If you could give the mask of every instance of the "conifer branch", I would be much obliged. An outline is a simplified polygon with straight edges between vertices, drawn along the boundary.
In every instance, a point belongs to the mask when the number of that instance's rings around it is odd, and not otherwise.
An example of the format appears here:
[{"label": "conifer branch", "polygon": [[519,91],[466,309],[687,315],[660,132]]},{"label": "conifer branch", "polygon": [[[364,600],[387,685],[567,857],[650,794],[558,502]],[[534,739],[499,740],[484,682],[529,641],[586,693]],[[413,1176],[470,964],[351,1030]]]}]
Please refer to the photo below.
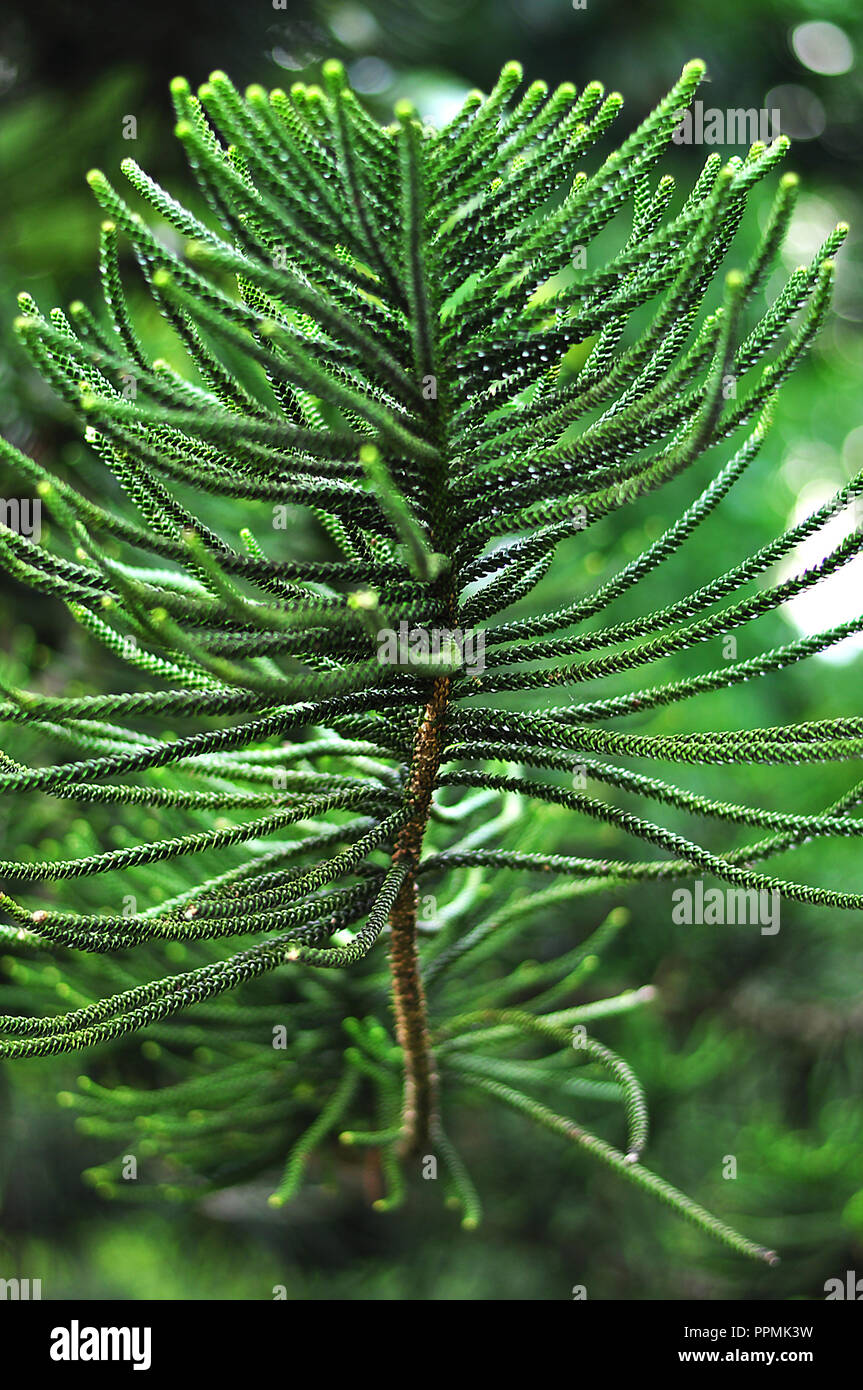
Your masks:
[{"label": "conifer branch", "polygon": [[[737,769],[857,763],[863,753],[863,719],[840,715],[771,727],[687,728],[689,702],[789,668],[863,629],[861,618],[766,648],[756,625],[860,555],[859,526],[811,567],[764,582],[766,574],[863,497],[863,472],[797,523],[697,586],[674,576],[733,492],[769,466],[770,427],[790,378],[828,315],[843,223],[766,307],[761,296],[793,216],[798,177],[782,174],[751,255],[728,262],[751,195],[788,154],[784,137],[725,163],[714,153],[684,196],[657,167],[705,70],[693,60],[655,111],[603,160],[593,150],[619,120],[624,98],[598,84],[525,87],[516,63],[437,131],[404,102],[380,129],[330,61],[319,86],[240,92],[218,71],[194,95],[182,77],[171,84],[177,129],[207,209],[196,215],[129,159],[121,167],[132,196],[172,232],[159,235],[98,169],[87,176],[103,215],[97,258],[104,309],[45,310],[24,293],[15,327],[22,347],[80,427],[88,462],[62,477],[0,440],[0,459],[36,493],[48,517],[41,538],[0,525],[0,562],[11,575],[65,608],[112,674],[89,691],[24,688],[27,675],[8,661],[0,675],[0,789],[6,825],[0,936],[9,976],[0,986],[0,1057],[14,1060],[110,1046],[119,1054],[142,1028],[177,1077],[157,1089],[101,1084],[100,1059],[61,1102],[122,1155],[135,1117],[146,1117],[147,1156],[170,1157],[176,1176],[155,1190],[190,1199],[253,1173],[274,1173],[273,1205],[288,1201],[332,1137],[380,1151],[381,1211],[399,1206],[420,1163],[437,1161],[467,1230],[480,1222],[480,1196],[454,1143],[459,1095],[479,1091],[533,1118],[743,1255],[776,1259],[643,1166],[648,1099],[629,1062],[583,1028],[651,1004],[651,986],[585,999],[584,985],[629,919],[621,905],[593,912],[596,895],[699,875],[786,900],[859,912],[863,895],[764,871],[765,862],[809,842],[860,836],[860,778],[823,808],[776,811],[731,788]],[[554,607],[545,597],[573,539],[637,516],[646,499],[666,516],[659,536]],[[655,666],[740,628],[756,635],[745,658],[669,676]],[[607,829],[620,849],[557,853],[557,819]],[[560,1113],[571,1105],[623,1112],[624,1150]],[[676,765],[724,768],[729,790],[711,796],[684,786]],[[529,944],[576,908],[578,929],[539,960]],[[641,602],[646,580],[664,567],[676,596],[659,608]],[[116,1157],[88,1173],[101,1193],[118,1191]],[[143,324],[147,297],[163,319],[159,347]],[[29,846],[49,812],[59,825],[56,841]],[[615,226],[618,250],[602,257],[595,238]]]}]

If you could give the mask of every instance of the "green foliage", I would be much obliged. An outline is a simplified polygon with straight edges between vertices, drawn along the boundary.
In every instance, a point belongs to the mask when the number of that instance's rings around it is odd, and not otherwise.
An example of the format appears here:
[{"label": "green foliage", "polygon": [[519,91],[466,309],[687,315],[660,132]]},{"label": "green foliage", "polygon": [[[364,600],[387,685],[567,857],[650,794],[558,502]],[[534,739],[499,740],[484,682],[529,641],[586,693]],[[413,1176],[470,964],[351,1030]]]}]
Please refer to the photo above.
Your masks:
[{"label": "green foliage", "polygon": [[[145,1027],[160,1086],[88,1076],[62,1098],[119,1156],[90,1175],[102,1191],[114,1191],[131,1150],[164,1195],[198,1195],[285,1162],[274,1206],[296,1194],[312,1153],[330,1136],[379,1152],[384,1208],[403,1201],[405,1171],[435,1156],[465,1227],[479,1223],[478,1193],[442,1122],[460,1096],[489,1097],[520,1110],[745,1255],[775,1259],[642,1165],[647,1105],[631,1067],[584,1028],[649,1004],[651,988],[577,1002],[604,948],[627,923],[622,907],[592,920],[593,896],[707,873],[734,887],[837,908],[860,909],[863,895],[811,885],[755,867],[816,837],[859,836],[860,783],[824,809],[798,815],[705,795],[620,764],[631,760],[732,768],[841,762],[860,756],[863,719],[837,718],[766,728],[652,734],[609,725],[785,668],[861,629],[863,619],[671,682],[640,670],[754,622],[847,563],[863,546],[859,529],[817,566],[780,582],[769,572],[863,492],[863,474],[802,522],[674,604],[634,615],[638,586],[690,544],[760,452],[780,387],[805,353],[827,311],[841,226],[755,321],[748,321],[791,218],[798,181],[782,176],[754,257],[710,295],[753,188],[786,154],[784,138],[725,164],[714,154],[684,202],[654,170],[704,71],[695,61],[652,115],[589,175],[578,166],[618,115],[623,100],[596,83],[549,92],[508,64],[489,97],[474,93],[442,132],[424,126],[407,104],[380,130],[329,63],[324,86],[240,94],[217,72],[196,96],[175,80],[176,125],[219,233],[125,161],[123,171],[161,223],[153,232],[99,171],[88,178],[105,214],[99,256],[106,315],[77,304],[45,315],[25,296],[17,332],[39,370],[79,418],[94,459],[77,477],[56,476],[6,443],[1,455],[34,485],[51,518],[40,540],[3,527],[0,551],[10,575],[60,600],[116,662],[117,690],[85,695],[22,690],[8,672],[0,715],[16,742],[0,761],[9,814],[38,793],[87,808],[49,860],[5,860],[2,939],[16,1012],[0,1018],[0,1057],[42,1057],[119,1041]],[[692,478],[707,452],[731,440],[734,452],[643,551],[562,607],[520,618],[516,606],[561,565],[577,566],[584,540],[666,486]],[[170,361],[152,356],[128,309],[121,247],[126,245],[178,344]],[[532,961],[530,940],[581,902],[586,928],[564,951]],[[620,1148],[560,1114],[573,1098],[589,1113],[612,1107]],[[652,806],[717,825],[721,849],[652,820]],[[546,827],[563,807],[588,853],[550,853]],[[661,852],[650,859],[608,858],[590,825]],[[381,636],[404,630],[446,637],[382,661]],[[332,558],[308,559],[300,532],[318,524]],[[481,639],[483,670],[465,658],[464,632]],[[625,617],[586,627],[622,599]],[[730,845],[736,827],[761,837]]]}]

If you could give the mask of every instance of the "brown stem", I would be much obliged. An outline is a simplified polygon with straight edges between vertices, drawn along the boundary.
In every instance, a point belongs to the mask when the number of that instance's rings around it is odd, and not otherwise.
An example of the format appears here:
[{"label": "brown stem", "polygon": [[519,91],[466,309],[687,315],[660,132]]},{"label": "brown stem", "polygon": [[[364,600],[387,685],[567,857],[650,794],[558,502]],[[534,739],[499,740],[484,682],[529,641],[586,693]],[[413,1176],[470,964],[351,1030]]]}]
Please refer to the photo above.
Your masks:
[{"label": "brown stem", "polygon": [[430,1042],[425,999],[419,969],[416,938],[418,894],[416,874],[440,761],[444,718],[451,683],[449,676],[436,680],[416,735],[407,796],[413,812],[398,834],[392,862],[407,862],[408,872],[390,914],[390,960],[397,1039],[404,1054],[405,1078],[403,1102],[401,1151],[406,1156],[426,1151],[436,1123],[438,1080]]}]

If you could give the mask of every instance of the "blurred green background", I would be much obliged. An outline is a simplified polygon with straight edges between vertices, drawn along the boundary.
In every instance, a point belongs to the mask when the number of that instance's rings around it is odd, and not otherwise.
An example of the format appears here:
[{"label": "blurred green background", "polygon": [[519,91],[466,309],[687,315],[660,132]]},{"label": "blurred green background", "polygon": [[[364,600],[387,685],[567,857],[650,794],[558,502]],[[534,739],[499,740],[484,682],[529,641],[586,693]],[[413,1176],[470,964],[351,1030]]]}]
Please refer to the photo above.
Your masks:
[{"label": "blurred green background", "polygon": [[[630,901],[632,920],[613,946],[597,994],[655,983],[658,1003],[606,1026],[602,1038],[630,1061],[645,1085],[654,1121],[649,1161],[657,1172],[784,1255],[778,1270],[761,1270],[725,1254],[664,1210],[508,1114],[478,1108],[461,1116],[459,1137],[483,1193],[487,1219],[478,1234],[464,1234],[422,1190],[398,1214],[378,1215],[367,1205],[362,1167],[333,1155],[316,1166],[298,1203],[276,1214],[261,1201],[267,1185],[234,1190],[189,1209],[104,1202],[81,1182],[80,1171],[100,1158],[99,1144],[78,1135],[53,1096],[75,1074],[69,1063],[39,1062],[0,1075],[1,1276],[41,1277],[47,1298],[269,1298],[278,1284],[294,1299],[568,1299],[577,1284],[592,1298],[822,1298],[824,1280],[863,1267],[863,943],[858,916],[790,905],[778,937],[671,924],[667,888],[652,884]],[[93,304],[98,216],[83,177],[94,163],[112,175],[128,153],[187,202],[194,197],[172,131],[167,82],[178,71],[197,83],[218,65],[239,84],[286,85],[334,54],[343,57],[354,85],[381,116],[407,92],[428,117],[445,119],[472,86],[489,87],[504,60],[519,58],[529,79],[600,81],[624,93],[627,130],[665,93],[687,58],[701,55],[710,66],[704,106],[780,109],[804,186],[783,270],[807,258],[839,218],[853,224],[840,269],[835,312],[810,359],[786,389],[764,453],[687,565],[656,582],[641,602],[664,603],[743,557],[863,466],[860,200],[863,27],[855,0],[736,0],[694,13],[689,0],[589,0],[579,9],[568,0],[329,0],[278,7],[269,0],[183,0],[149,7],[5,0],[0,40],[0,429],[20,447],[48,460],[71,460],[78,446],[68,419],[11,343],[16,291],[27,289],[44,306],[80,297]],[[686,708],[688,727],[780,722],[860,711],[861,656],[850,644],[778,676]],[[35,679],[78,680],[92,657],[58,605],[7,582],[0,591],[0,642]],[[859,612],[863,578],[858,560],[813,601],[772,616],[738,638],[740,658]],[[819,806],[849,785],[847,768],[750,778],[750,794],[783,810]],[[611,562],[602,545],[633,554],[688,494],[671,489],[629,525],[605,532],[586,561],[601,576]],[[851,841],[806,848],[794,861],[794,876],[859,890],[859,854]],[[731,264],[745,257],[768,208],[772,185],[757,190]],[[678,146],[666,163],[687,187],[709,151]],[[701,653],[668,663],[669,676],[705,668]],[[724,785],[714,768],[691,783],[713,795]],[[737,1157],[737,1179],[722,1178],[725,1156]],[[122,135],[129,114],[138,122],[134,145]],[[558,602],[571,592],[565,573],[556,579]],[[559,816],[552,829],[565,846],[568,824]],[[13,482],[0,476],[0,495],[16,496]]]}]

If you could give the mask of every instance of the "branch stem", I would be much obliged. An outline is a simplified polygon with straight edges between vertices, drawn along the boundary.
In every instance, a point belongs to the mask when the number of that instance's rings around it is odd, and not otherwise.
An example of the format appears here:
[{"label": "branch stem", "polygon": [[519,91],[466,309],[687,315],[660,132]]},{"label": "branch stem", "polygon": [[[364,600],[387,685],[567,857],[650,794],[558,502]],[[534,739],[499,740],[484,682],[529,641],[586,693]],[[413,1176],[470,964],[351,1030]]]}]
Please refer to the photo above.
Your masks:
[{"label": "branch stem", "polygon": [[409,870],[391,911],[390,961],[397,1040],[403,1050],[405,1073],[403,1100],[401,1151],[404,1156],[419,1154],[428,1148],[437,1124],[438,1078],[430,1039],[427,1011],[417,952],[417,917],[418,893],[416,873],[441,756],[444,719],[451,683],[449,676],[435,681],[431,697],[421,717],[414,746],[408,791],[412,814],[398,834],[392,862],[407,862]]}]

